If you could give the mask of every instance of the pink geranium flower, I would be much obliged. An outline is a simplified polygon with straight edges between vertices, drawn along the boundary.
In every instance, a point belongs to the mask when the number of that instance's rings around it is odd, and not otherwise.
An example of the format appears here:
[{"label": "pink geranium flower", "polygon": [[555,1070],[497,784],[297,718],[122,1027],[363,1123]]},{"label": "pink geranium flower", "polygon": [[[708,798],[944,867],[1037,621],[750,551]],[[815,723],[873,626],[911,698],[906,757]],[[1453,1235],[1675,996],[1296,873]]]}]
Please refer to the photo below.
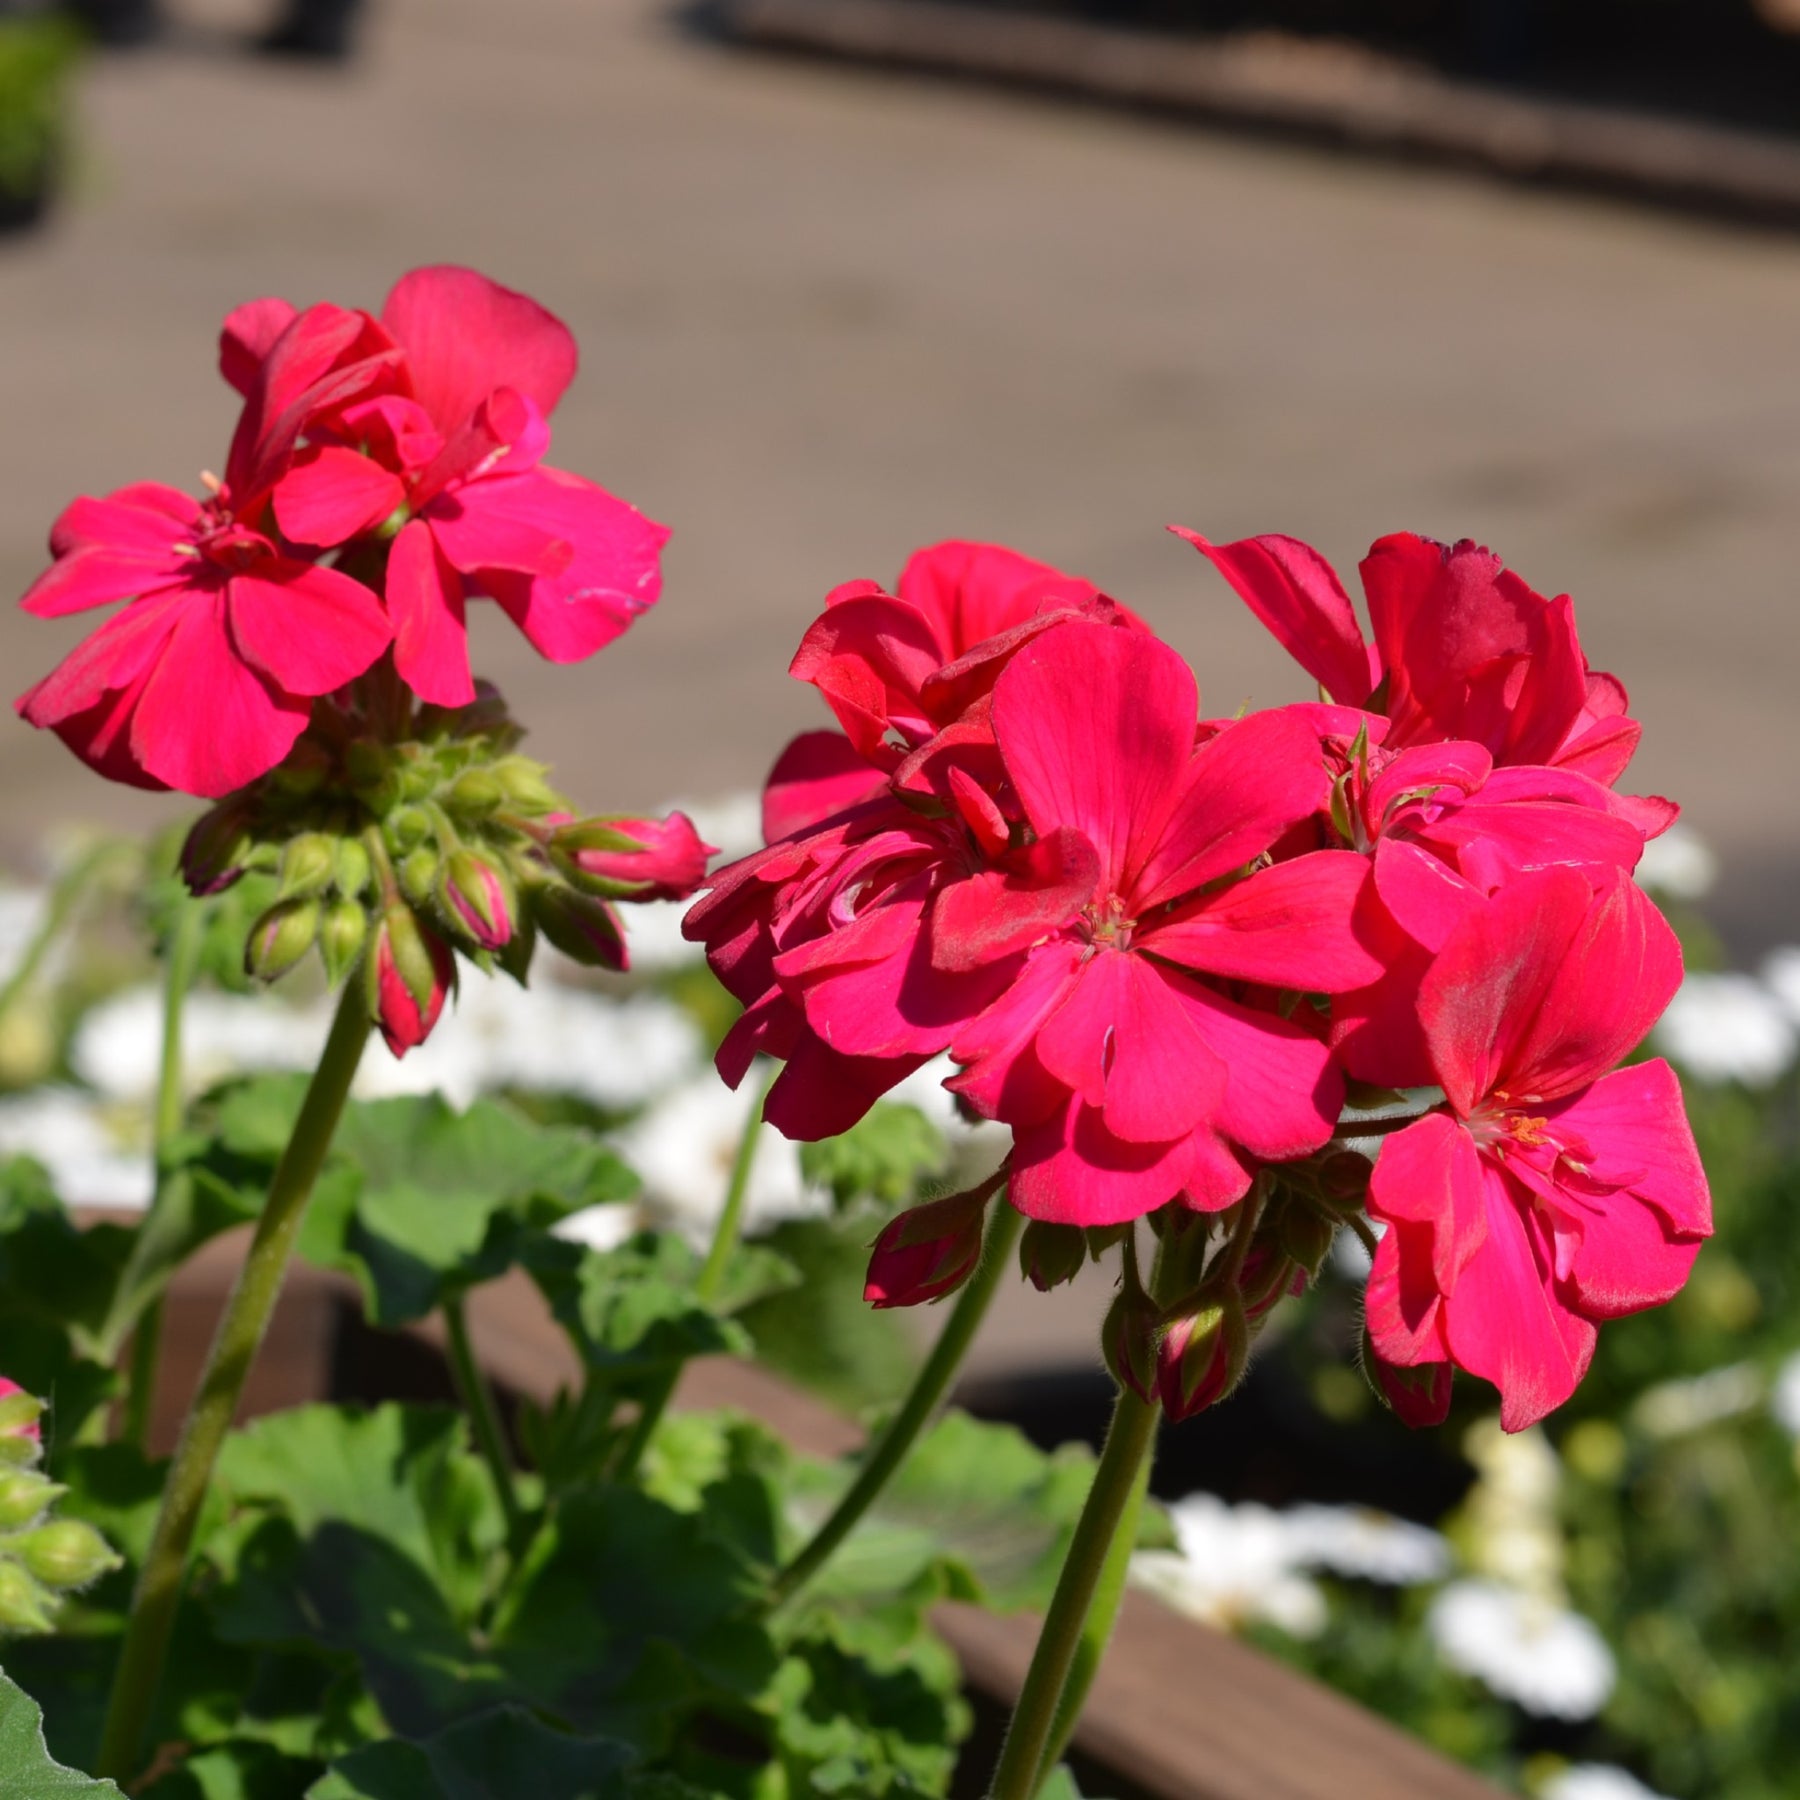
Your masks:
[{"label": "pink geranium flower", "polygon": [[1368,1285],[1368,1317],[1374,1350],[1382,1362],[1407,1368],[1453,1363],[1501,1389],[1503,1425],[1515,1431],[1544,1416],[1573,1393],[1592,1356],[1598,1322],[1666,1301],[1679,1289],[1711,1224],[1709,1193],[1673,1074],[1661,1060],[1607,1073],[1642,1038],[1680,982],[1682,959],[1672,932],[1633,882],[1616,874],[1595,885],[1582,872],[1558,870],[1522,876],[1491,899],[1478,901],[1450,931],[1420,990],[1420,1020],[1446,1106],[1384,1141],[1370,1184],[1369,1211],[1388,1224]]},{"label": "pink geranium flower", "polygon": [[1616,677],[1590,670],[1581,651],[1569,596],[1546,600],[1487,550],[1465,540],[1450,547],[1406,532],[1380,539],[1360,566],[1374,641],[1366,644],[1348,595],[1325,558],[1297,539],[1271,534],[1217,546],[1193,531],[1174,529],[1210,559],[1267,627],[1336,703],[1386,714],[1390,750],[1453,739],[1472,741],[1487,750],[1496,765],[1551,764],[1611,787],[1632,759],[1642,728],[1627,716],[1627,695]]},{"label": "pink geranium flower", "polygon": [[160,484],[140,483],[100,499],[80,498],[63,513],[50,534],[54,562],[23,598],[25,610],[48,618],[124,600],[131,602],[16,703],[31,724],[54,729],[87,763],[114,780],[216,798],[246,784],[279,762],[306,725],[312,700],[367,670],[391,640],[391,627],[376,595],[349,576],[299,560],[284,549],[269,520],[269,499],[310,420],[322,409],[350,403],[388,378],[395,358],[387,339],[361,315],[322,305],[288,318],[270,338],[252,376],[224,478],[204,503]]},{"label": "pink geranium flower", "polygon": [[580,661],[619,635],[659,597],[661,549],[668,531],[592,482],[540,463],[549,443],[548,419],[577,370],[577,347],[565,325],[537,303],[469,269],[431,266],[403,276],[382,307],[381,323],[403,355],[390,390],[318,423],[311,444],[276,488],[273,504],[283,532],[296,543],[329,547],[402,519],[390,553],[386,586],[399,674],[421,698],[440,705],[465,705],[475,697],[466,648],[465,600],[475,593],[495,598],[540,653],[555,662]]}]

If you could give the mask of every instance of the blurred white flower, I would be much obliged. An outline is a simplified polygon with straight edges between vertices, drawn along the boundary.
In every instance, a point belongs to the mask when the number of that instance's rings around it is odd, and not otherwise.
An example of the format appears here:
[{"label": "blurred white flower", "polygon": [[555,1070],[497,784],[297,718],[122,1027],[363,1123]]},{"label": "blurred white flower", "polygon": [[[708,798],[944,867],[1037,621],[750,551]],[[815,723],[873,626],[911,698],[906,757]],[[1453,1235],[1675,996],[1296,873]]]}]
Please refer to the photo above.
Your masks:
[{"label": "blurred white flower", "polygon": [[1761,978],[1791,1021],[1800,1026],[1800,945],[1777,946],[1764,960],[1761,970]]},{"label": "blurred white flower", "polygon": [[1452,1582],[1435,1597],[1427,1615],[1427,1628],[1445,1661],[1535,1715],[1571,1720],[1595,1716],[1614,1690],[1617,1666],[1604,1639],[1590,1620],[1566,1608],[1492,1579],[1469,1579]]},{"label": "blurred white flower", "polygon": [[1325,1596],[1318,1586],[1297,1570],[1293,1539],[1281,1514],[1255,1503],[1232,1505],[1211,1494],[1196,1493],[1169,1508],[1178,1543],[1175,1551],[1140,1551],[1131,1558],[1131,1580],[1181,1613],[1219,1628],[1234,1629],[1253,1621],[1267,1621],[1297,1637],[1313,1637],[1323,1630],[1328,1618]]},{"label": "blurred white flower", "polygon": [[618,912],[624,927],[631,973],[651,974],[692,965],[704,960],[704,946],[684,939],[681,929],[682,921],[692,901],[657,900],[622,906]]},{"label": "blurred white flower", "polygon": [[716,847],[720,854],[714,859],[715,867],[734,861],[764,846],[762,827],[762,798],[759,791],[743,790],[734,793],[696,800],[679,798],[665,803],[662,812],[681,811],[687,815],[704,841]]},{"label": "blurred white flower", "polygon": [[1752,977],[1739,973],[1689,973],[1655,1029],[1654,1042],[1669,1058],[1698,1079],[1715,1082],[1737,1081],[1751,1087],[1768,1087],[1787,1070],[1796,1057],[1796,1026],[1773,993]]},{"label": "blurred white flower", "polygon": [[1800,1351],[1783,1361],[1772,1384],[1769,1397],[1770,1410],[1777,1423],[1793,1438],[1800,1441]]},{"label": "blurred white flower", "polygon": [[129,1142],[129,1134],[116,1129],[93,1098],[66,1088],[46,1088],[0,1100],[0,1159],[29,1154],[45,1165],[66,1205],[140,1209],[148,1205],[153,1183],[147,1136],[148,1119],[142,1120],[146,1135],[143,1144]]},{"label": "blurred white flower", "polygon": [[[698,1246],[707,1243],[721,1208],[740,1141],[767,1074],[760,1063],[748,1073],[736,1093],[711,1074],[675,1087],[619,1136],[619,1152],[643,1179],[645,1203]],[[765,1124],[760,1130],[746,1194],[744,1228],[754,1232],[787,1219],[826,1216],[830,1210],[829,1195],[804,1181],[797,1145]]]},{"label": "blurred white flower", "polygon": [[[6,980],[16,971],[42,924],[48,897],[44,890],[36,888],[6,886],[0,888],[0,982]],[[59,958],[62,949],[59,945],[52,955]]]},{"label": "blurred white flower", "polygon": [[1719,862],[1711,849],[1692,828],[1678,821],[1659,836],[1647,841],[1635,872],[1637,882],[1647,890],[1676,900],[1693,901],[1703,898],[1716,883]]},{"label": "blurred white flower", "polygon": [[[183,1054],[186,1085],[194,1093],[238,1072],[307,1069],[315,1064],[329,1026],[329,1014],[322,1005],[295,1007],[274,996],[197,993],[190,996],[183,1011]],[[120,992],[87,1012],[70,1046],[70,1064],[81,1079],[104,1095],[121,1100],[141,1100],[154,1093],[159,1077],[164,1000],[159,987],[148,985]]]},{"label": "blurred white flower", "polygon": [[1479,1475],[1463,1507],[1464,1539],[1468,1561],[1476,1573],[1506,1584],[1545,1603],[1560,1604],[1564,1597],[1562,1582],[1564,1547],[1557,1510],[1562,1465],[1539,1427],[1512,1434],[1504,1432],[1495,1419],[1487,1419],[1469,1428],[1463,1449]]},{"label": "blurred white flower", "polygon": [[553,1236],[584,1244],[593,1249],[603,1251],[616,1249],[634,1234],[641,1224],[639,1210],[631,1204],[607,1203],[587,1208],[566,1217],[553,1227]]},{"label": "blurred white flower", "polygon": [[1712,1370],[1697,1377],[1660,1383],[1642,1392],[1632,1407],[1632,1421],[1650,1436],[1666,1439],[1682,1436],[1719,1421],[1740,1416],[1755,1409],[1764,1399],[1765,1383],[1757,1369],[1746,1362]]},{"label": "blurred white flower", "polygon": [[1296,1564],[1389,1585],[1404,1586],[1441,1580],[1451,1572],[1452,1556],[1448,1542],[1439,1532],[1375,1509],[1351,1506],[1300,1505],[1282,1515]]},{"label": "blurred white flower", "polygon": [[1553,1776],[1539,1791],[1540,1800],[1668,1800],[1644,1785],[1627,1771],[1614,1765],[1588,1763],[1572,1765]]}]

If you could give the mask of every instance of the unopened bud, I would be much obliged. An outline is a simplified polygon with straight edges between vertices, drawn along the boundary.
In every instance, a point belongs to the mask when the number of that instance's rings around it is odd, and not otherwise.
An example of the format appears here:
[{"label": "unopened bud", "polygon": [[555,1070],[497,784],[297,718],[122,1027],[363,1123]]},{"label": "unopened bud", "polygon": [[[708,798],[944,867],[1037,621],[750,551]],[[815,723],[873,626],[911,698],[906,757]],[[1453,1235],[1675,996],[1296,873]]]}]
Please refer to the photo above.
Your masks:
[{"label": "unopened bud", "polygon": [[1234,1289],[1227,1287],[1201,1297],[1194,1310],[1176,1319],[1169,1327],[1158,1350],[1157,1391],[1166,1416],[1174,1421],[1191,1417],[1230,1395],[1242,1378],[1249,1358],[1250,1326]]},{"label": "unopened bud", "polygon": [[358,900],[341,898],[332,902],[325,910],[318,932],[318,943],[328,982],[334,986],[345,978],[354,967],[367,939],[368,921],[364,904]]},{"label": "unopened bud", "polygon": [[1160,1324],[1156,1307],[1135,1281],[1128,1281],[1110,1307],[1101,1327],[1101,1350],[1107,1366],[1120,1385],[1148,1402],[1156,1397],[1157,1361]]},{"label": "unopened bud", "polygon": [[1296,1201],[1290,1201],[1281,1220],[1279,1236],[1283,1250],[1309,1277],[1316,1276],[1335,1239],[1338,1226],[1311,1207]]},{"label": "unopened bud", "polygon": [[350,786],[369,811],[379,817],[389,814],[400,797],[399,776],[387,747],[373,738],[359,738],[349,745],[344,754],[344,763]]},{"label": "unopened bud", "polygon": [[443,796],[443,804],[452,815],[463,820],[480,820],[490,815],[504,803],[507,795],[500,781],[491,770],[477,767],[468,769],[459,774]]},{"label": "unopened bud", "polygon": [[245,872],[245,861],[252,847],[244,823],[244,809],[238,802],[227,802],[204,813],[187,834],[179,857],[181,873],[191,894],[200,898],[220,893],[235,883]]},{"label": "unopened bud", "polygon": [[333,758],[325,746],[311,739],[303,737],[297,741],[281,764],[271,773],[270,782],[276,792],[290,799],[306,798],[319,791],[332,772]]},{"label": "unopened bud", "polygon": [[0,1531],[10,1531],[24,1527],[40,1516],[66,1489],[35,1469],[10,1467],[0,1471]]},{"label": "unopened bud", "polygon": [[529,816],[536,817],[562,809],[567,803],[549,784],[544,766],[527,757],[514,755],[500,758],[488,771],[498,783],[508,804]]},{"label": "unopened bud", "polygon": [[580,963],[619,972],[628,968],[628,955],[617,917],[604,900],[547,881],[531,891],[531,913],[546,938],[565,955]]},{"label": "unopened bud", "polygon": [[396,809],[384,823],[384,837],[390,852],[397,857],[402,857],[431,838],[433,829],[430,817],[421,807],[406,806]]},{"label": "unopened bud", "polygon": [[1039,1292],[1046,1292],[1075,1279],[1087,1260],[1087,1236],[1081,1228],[1032,1219],[1025,1226],[1019,1242],[1019,1261],[1022,1274]]},{"label": "unopened bud", "polygon": [[687,898],[705,878],[708,859],[717,851],[701,839],[690,820],[678,811],[663,819],[620,817],[581,820],[559,828],[548,842],[551,855],[577,885],[606,898],[638,900]]},{"label": "unopened bud", "polygon": [[1406,1425],[1415,1429],[1440,1425],[1448,1415],[1453,1385],[1453,1368],[1449,1362],[1427,1362],[1406,1366],[1385,1361],[1376,1350],[1370,1332],[1365,1324],[1361,1346],[1361,1368],[1376,1396]]},{"label": "unopened bud", "polygon": [[52,1631],[56,1606],[55,1598],[47,1591],[18,1563],[0,1559],[0,1634],[41,1635]]},{"label": "unopened bud", "polygon": [[398,876],[402,890],[415,907],[423,907],[429,905],[437,885],[441,863],[440,854],[433,843],[420,844],[402,858],[398,866]]},{"label": "unopened bud", "polygon": [[283,850],[279,868],[277,893],[279,899],[307,898],[321,894],[331,885],[337,868],[337,840],[323,832],[306,832],[289,839]]},{"label": "unopened bud", "polygon": [[425,1041],[436,1024],[455,976],[454,956],[448,945],[405,905],[393,905],[383,914],[364,968],[370,1010],[391,1052],[398,1057]]},{"label": "unopened bud", "polygon": [[340,895],[349,899],[359,898],[369,887],[373,877],[372,860],[367,846],[358,838],[348,837],[337,841],[333,886]]},{"label": "unopened bud", "polygon": [[31,1575],[48,1587],[57,1590],[80,1588],[122,1565],[122,1559],[90,1524],[74,1519],[58,1519],[37,1527],[15,1539],[10,1547]]},{"label": "unopened bud", "polygon": [[0,1464],[15,1467],[28,1467],[36,1464],[41,1453],[41,1419],[46,1405],[9,1379],[0,1376]]},{"label": "unopened bud", "polygon": [[474,852],[459,849],[446,860],[437,890],[441,914],[454,930],[481,949],[496,950],[504,946],[512,935],[516,902],[509,880],[490,860]]},{"label": "unopened bud", "polygon": [[246,943],[244,968],[248,976],[273,983],[299,964],[316,939],[321,909],[316,899],[295,899],[277,903],[265,911],[251,927]]},{"label": "unopened bud", "polygon": [[865,1300],[878,1309],[915,1305],[936,1299],[960,1287],[974,1271],[980,1259],[986,1205],[993,1188],[987,1186],[920,1205],[899,1214],[878,1236],[872,1251],[864,1294]]}]

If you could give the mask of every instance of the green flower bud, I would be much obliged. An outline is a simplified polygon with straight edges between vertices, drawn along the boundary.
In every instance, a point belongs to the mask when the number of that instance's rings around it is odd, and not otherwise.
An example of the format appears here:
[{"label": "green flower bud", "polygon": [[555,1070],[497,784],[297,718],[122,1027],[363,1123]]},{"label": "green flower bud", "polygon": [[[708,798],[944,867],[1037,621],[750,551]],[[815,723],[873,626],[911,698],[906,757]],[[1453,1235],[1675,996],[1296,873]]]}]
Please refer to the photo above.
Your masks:
[{"label": "green flower bud", "polygon": [[1047,1292],[1076,1278],[1087,1260],[1087,1236],[1081,1228],[1032,1219],[1026,1225],[1019,1241],[1019,1265],[1022,1273],[1039,1292]]},{"label": "green flower bud", "polygon": [[322,893],[332,884],[337,868],[337,840],[322,832],[313,831],[299,834],[288,840],[282,854],[279,872],[277,895],[282,900],[311,897]]},{"label": "green flower bud", "polygon": [[418,846],[431,840],[433,828],[430,816],[419,806],[405,806],[394,811],[385,822],[384,837],[391,854],[397,857],[403,857]]},{"label": "green flower bud", "polygon": [[359,738],[349,745],[344,755],[345,769],[351,787],[369,810],[379,816],[388,813],[399,798],[399,778],[388,748],[372,738]]},{"label": "green flower bud", "polygon": [[0,1472],[0,1531],[13,1531],[29,1525],[67,1490],[34,1469],[8,1468]]},{"label": "green flower bud", "polygon": [[626,952],[617,916],[603,900],[548,881],[530,889],[531,915],[552,944],[571,959],[585,965],[619,971],[626,967]]},{"label": "green flower bud", "polygon": [[1173,1420],[1188,1418],[1227,1397],[1241,1380],[1247,1366],[1251,1333],[1243,1307],[1233,1289],[1225,1288],[1201,1299],[1192,1310],[1173,1322],[1161,1345],[1157,1385],[1166,1416]]},{"label": "green flower bud", "polygon": [[348,837],[338,840],[333,884],[339,894],[349,899],[356,899],[362,896],[370,885],[373,875],[371,856],[366,846],[359,838]]},{"label": "green flower bud", "polygon": [[530,817],[569,809],[567,803],[549,784],[545,767],[526,756],[511,755],[494,762],[489,772],[499,785],[507,803]]},{"label": "green flower bud", "polygon": [[83,1587],[100,1576],[122,1566],[122,1560],[93,1527],[77,1519],[57,1519],[38,1527],[13,1540],[11,1547],[29,1573],[48,1587],[59,1590]]},{"label": "green flower bud", "polygon": [[272,788],[277,794],[290,799],[304,799],[318,792],[324,785],[332,772],[333,758],[324,745],[310,738],[302,737],[294,745],[284,760],[269,777]]},{"label": "green flower bud", "polygon": [[511,939],[517,903],[510,879],[491,859],[464,848],[453,853],[444,864],[437,891],[439,914],[455,935],[484,950],[499,950]]},{"label": "green flower bud", "polygon": [[23,1567],[12,1561],[0,1560],[0,1633],[19,1635],[43,1635],[52,1631],[56,1601]]},{"label": "green flower bud", "polygon": [[355,965],[367,939],[368,923],[366,910],[359,900],[342,898],[332,902],[326,909],[318,931],[318,942],[328,981],[335,985],[346,977]]},{"label": "green flower bud", "polygon": [[1160,1323],[1156,1307],[1134,1281],[1128,1281],[1107,1312],[1101,1331],[1101,1346],[1106,1365],[1122,1386],[1146,1401],[1155,1399]]},{"label": "green flower bud", "polygon": [[41,1420],[46,1404],[0,1376],[0,1465],[19,1467],[35,1466],[41,1454]]},{"label": "green flower bud", "polygon": [[498,809],[506,799],[506,792],[497,776],[490,769],[475,767],[464,770],[451,784],[442,797],[443,804],[455,818],[467,820],[484,819]]},{"label": "green flower bud", "polygon": [[315,940],[320,920],[320,905],[316,899],[295,899],[279,902],[263,913],[252,927],[246,943],[245,970],[249,976],[269,983],[277,980],[301,962]]},{"label": "green flower bud", "polygon": [[411,902],[419,908],[429,905],[437,885],[441,858],[435,844],[421,843],[400,860],[398,871],[401,888]]},{"label": "green flower bud", "polygon": [[1336,1237],[1337,1225],[1310,1207],[1292,1201],[1284,1212],[1280,1226],[1280,1241],[1287,1255],[1311,1276],[1316,1276]]}]

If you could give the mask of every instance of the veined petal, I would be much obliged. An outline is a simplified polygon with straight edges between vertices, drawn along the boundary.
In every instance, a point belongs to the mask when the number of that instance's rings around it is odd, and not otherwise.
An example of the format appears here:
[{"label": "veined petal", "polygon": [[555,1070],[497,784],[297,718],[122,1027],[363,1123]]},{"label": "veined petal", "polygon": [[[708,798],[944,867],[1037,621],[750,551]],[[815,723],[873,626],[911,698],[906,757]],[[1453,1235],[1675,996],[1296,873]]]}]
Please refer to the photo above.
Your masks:
[{"label": "veined petal", "polygon": [[813,1142],[839,1135],[859,1121],[876,1101],[930,1059],[924,1056],[903,1056],[887,1059],[851,1057],[835,1051],[809,1030],[803,1030],[788,1053],[785,1067],[773,1087],[763,1110],[766,1120],[788,1138]]},{"label": "veined petal", "polygon": [[313,696],[330,692],[366,671],[393,639],[393,628],[376,595],[362,584],[332,569],[271,557],[253,573],[237,573],[226,583],[226,613],[231,639],[241,657],[291,695]]},{"label": "veined petal", "polygon": [[1094,895],[1099,875],[1099,857],[1079,832],[1059,829],[1006,859],[1003,865],[946,885],[936,898],[930,925],[930,955],[934,967],[947,971],[971,971],[1030,948],[1032,944],[1074,923]]},{"label": "veined petal", "polygon": [[1067,1088],[1044,1068],[1035,1051],[1039,1026],[1059,1005],[1077,979],[1083,960],[1083,947],[1071,940],[1054,940],[1029,953],[1010,987],[990,1006],[958,1030],[949,1048],[952,1057],[964,1070],[946,1084],[983,1116],[1016,1125],[1038,1122],[1062,1105]]},{"label": "veined petal", "polygon": [[[1437,1111],[1383,1140],[1370,1181],[1369,1210],[1373,1216],[1393,1224],[1408,1224],[1427,1253],[1430,1279],[1441,1296],[1452,1294],[1460,1274],[1487,1236],[1488,1223],[1480,1155],[1472,1136],[1461,1123]],[[1403,1285],[1416,1286],[1418,1279],[1403,1270]]]},{"label": "veined petal", "polygon": [[1064,1107],[1041,1123],[1017,1129],[1008,1194],[1011,1202],[1026,1217],[1082,1227],[1115,1224],[1141,1217],[1172,1200],[1185,1186],[1192,1159],[1188,1142],[1132,1143],[1109,1133],[1100,1112],[1072,1096]]},{"label": "veined petal", "polygon": [[77,646],[51,673],[31,688],[17,701],[18,712],[36,727],[53,727],[96,706],[107,693],[130,689],[153,668],[187,606],[212,604],[211,595],[177,592],[141,600],[123,609]]},{"label": "veined petal", "polygon": [[1432,1272],[1432,1233],[1423,1225],[1409,1222],[1391,1224],[1378,1245],[1363,1296],[1365,1317],[1377,1355],[1391,1364],[1410,1366],[1447,1360],[1450,1354],[1445,1323],[1443,1291]]},{"label": "veined petal", "polygon": [[1094,584],[997,544],[952,540],[921,549],[909,557],[897,584],[898,596],[930,619],[943,650],[940,662],[952,663],[976,646],[1045,611],[1086,606],[1100,597]]},{"label": "veined petal", "polygon": [[430,523],[414,519],[403,528],[391,547],[386,583],[386,597],[393,624],[396,669],[413,692],[429,703],[447,706],[467,705],[475,698],[475,691],[469,664],[462,578],[438,551]]},{"label": "veined petal", "polygon": [[219,367],[222,377],[241,395],[247,397],[276,341],[298,315],[298,309],[281,298],[267,297],[242,304],[228,314],[221,329],[219,345]]},{"label": "veined petal", "polygon": [[789,674],[819,690],[864,758],[877,759],[890,728],[914,742],[930,734],[933,727],[918,696],[923,683],[945,661],[945,651],[930,620],[914,606],[880,594],[846,599],[829,606],[809,627],[791,663]]}]

